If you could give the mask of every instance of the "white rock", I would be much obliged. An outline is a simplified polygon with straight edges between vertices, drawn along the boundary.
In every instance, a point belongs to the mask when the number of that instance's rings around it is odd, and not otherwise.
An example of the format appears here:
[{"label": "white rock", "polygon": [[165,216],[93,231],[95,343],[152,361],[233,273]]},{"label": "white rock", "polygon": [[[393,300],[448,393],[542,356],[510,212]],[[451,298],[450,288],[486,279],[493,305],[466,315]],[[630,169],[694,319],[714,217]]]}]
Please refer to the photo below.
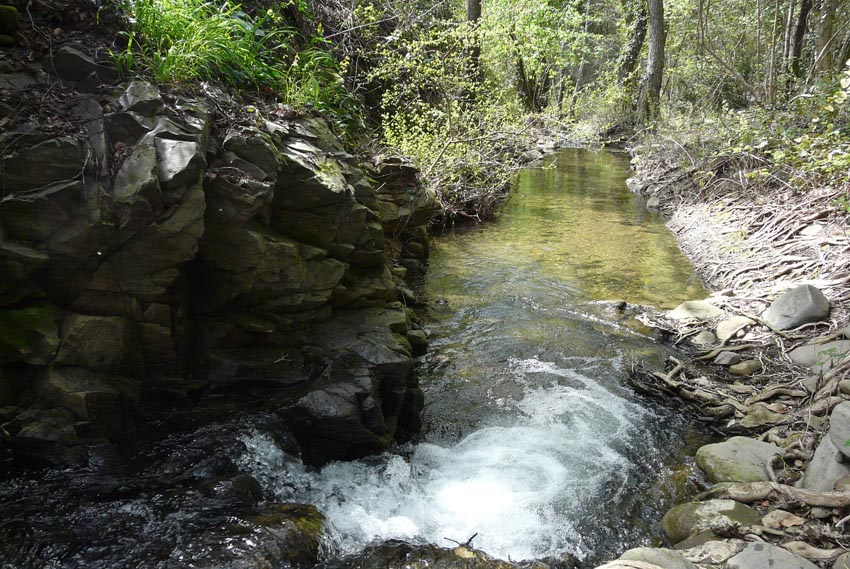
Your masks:
[{"label": "white rock", "polygon": [[841,340],[820,344],[812,344],[801,346],[788,353],[789,358],[795,363],[799,365],[808,367],[815,373],[821,375],[827,371],[850,351],[850,340]]},{"label": "white rock", "polygon": [[830,417],[830,424],[829,437],[837,449],[846,456],[850,458],[850,400],[835,407]]},{"label": "white rock", "polygon": [[646,563],[653,564],[663,569],[696,569],[695,565],[686,559],[680,552],[669,549],[661,548],[653,548],[639,547],[627,551],[621,555],[620,560],[635,561],[641,561]]},{"label": "white rock", "polygon": [[749,318],[742,316],[734,316],[729,318],[724,319],[718,323],[716,330],[717,337],[722,341],[729,339],[733,335],[749,326],[754,324],[755,322]]}]

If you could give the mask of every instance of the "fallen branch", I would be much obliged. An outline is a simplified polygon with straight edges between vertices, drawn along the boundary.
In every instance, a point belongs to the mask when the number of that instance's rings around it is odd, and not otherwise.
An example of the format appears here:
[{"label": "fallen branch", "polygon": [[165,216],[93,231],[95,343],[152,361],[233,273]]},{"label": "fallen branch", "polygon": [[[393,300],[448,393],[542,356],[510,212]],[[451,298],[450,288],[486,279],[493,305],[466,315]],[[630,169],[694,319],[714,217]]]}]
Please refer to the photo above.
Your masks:
[{"label": "fallen branch", "polygon": [[729,499],[744,503],[752,503],[769,499],[776,500],[782,499],[790,502],[794,502],[816,507],[839,508],[850,507],[850,492],[817,492],[772,482],[754,482],[750,483],[723,485],[716,485],[700,495],[700,499],[714,499],[718,498]]}]

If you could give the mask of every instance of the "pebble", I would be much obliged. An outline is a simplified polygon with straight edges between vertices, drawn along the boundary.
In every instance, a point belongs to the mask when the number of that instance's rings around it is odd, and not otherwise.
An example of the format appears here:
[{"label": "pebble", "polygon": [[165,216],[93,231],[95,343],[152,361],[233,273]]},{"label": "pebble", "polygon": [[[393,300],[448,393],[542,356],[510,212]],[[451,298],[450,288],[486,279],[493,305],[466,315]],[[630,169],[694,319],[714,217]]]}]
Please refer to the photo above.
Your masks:
[{"label": "pebble", "polygon": [[711,331],[703,330],[696,335],[693,339],[693,343],[700,345],[707,345],[715,343],[717,339],[715,335]]}]

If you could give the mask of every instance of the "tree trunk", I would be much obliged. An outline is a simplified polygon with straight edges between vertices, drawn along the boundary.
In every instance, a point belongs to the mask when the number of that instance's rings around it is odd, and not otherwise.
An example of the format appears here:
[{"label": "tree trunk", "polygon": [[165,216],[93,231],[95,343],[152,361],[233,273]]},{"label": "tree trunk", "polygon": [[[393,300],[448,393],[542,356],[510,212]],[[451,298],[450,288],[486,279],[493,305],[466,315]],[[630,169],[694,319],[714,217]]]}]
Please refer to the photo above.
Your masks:
[{"label": "tree trunk", "polygon": [[663,0],[648,0],[649,34],[649,46],[644,79],[639,101],[639,107],[642,117],[647,120],[653,120],[659,116],[660,108],[660,94],[662,83],[664,67],[666,35],[664,19],[664,11]]},{"label": "tree trunk", "polygon": [[618,70],[618,78],[620,85],[625,84],[632,75],[637,67],[640,55],[644,44],[648,26],[647,5],[641,0],[629,4],[626,18],[630,23],[631,29],[630,40],[620,59],[620,64]]},{"label": "tree trunk", "polygon": [[801,59],[803,46],[808,25],[808,18],[813,5],[813,0],[802,0],[795,26],[790,60],[791,72],[795,77],[802,78],[802,72]]},{"label": "tree trunk", "polygon": [[835,16],[839,0],[822,0],[820,17],[818,26],[816,48],[816,54],[815,69],[818,74],[822,74],[829,73],[833,68],[833,59],[832,55],[833,47],[833,31]]},{"label": "tree trunk", "polygon": [[[481,82],[481,72],[480,57],[481,51],[480,40],[478,32],[479,21],[481,17],[481,0],[467,0],[466,5],[467,20],[470,24],[471,36],[469,39],[470,43],[468,48],[469,74],[469,79],[476,85]],[[470,93],[464,94],[463,99],[471,101],[472,97],[471,92],[475,92],[475,88],[471,88]]]}]

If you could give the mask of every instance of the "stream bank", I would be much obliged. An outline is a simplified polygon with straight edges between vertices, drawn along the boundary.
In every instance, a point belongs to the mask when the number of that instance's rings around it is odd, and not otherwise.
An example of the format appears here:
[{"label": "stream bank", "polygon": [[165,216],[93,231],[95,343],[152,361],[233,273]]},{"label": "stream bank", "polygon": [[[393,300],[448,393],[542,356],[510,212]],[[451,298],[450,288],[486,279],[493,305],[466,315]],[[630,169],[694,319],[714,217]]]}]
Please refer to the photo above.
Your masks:
[{"label": "stream bank", "polygon": [[847,233],[848,213],[840,204],[847,187],[796,190],[776,176],[773,184],[753,182],[753,166],[733,158],[716,158],[712,164],[690,164],[687,151],[666,143],[634,149],[635,176],[629,186],[644,196],[649,207],[664,211],[684,250],[707,285],[717,291],[706,299],[694,299],[672,311],[647,318],[647,323],[666,332],[685,357],[669,360],[665,370],[638,365],[630,377],[636,389],[683,408],[724,434],[727,440],[700,448],[695,458],[711,485],[693,501],[676,506],[666,514],[661,527],[673,550],[635,550],[602,567],[607,569],[639,567],[775,567],[799,569],[821,567],[844,569],[850,562],[846,541],[850,492],[850,462],[848,420],[850,416],[850,326],[850,238]]}]

